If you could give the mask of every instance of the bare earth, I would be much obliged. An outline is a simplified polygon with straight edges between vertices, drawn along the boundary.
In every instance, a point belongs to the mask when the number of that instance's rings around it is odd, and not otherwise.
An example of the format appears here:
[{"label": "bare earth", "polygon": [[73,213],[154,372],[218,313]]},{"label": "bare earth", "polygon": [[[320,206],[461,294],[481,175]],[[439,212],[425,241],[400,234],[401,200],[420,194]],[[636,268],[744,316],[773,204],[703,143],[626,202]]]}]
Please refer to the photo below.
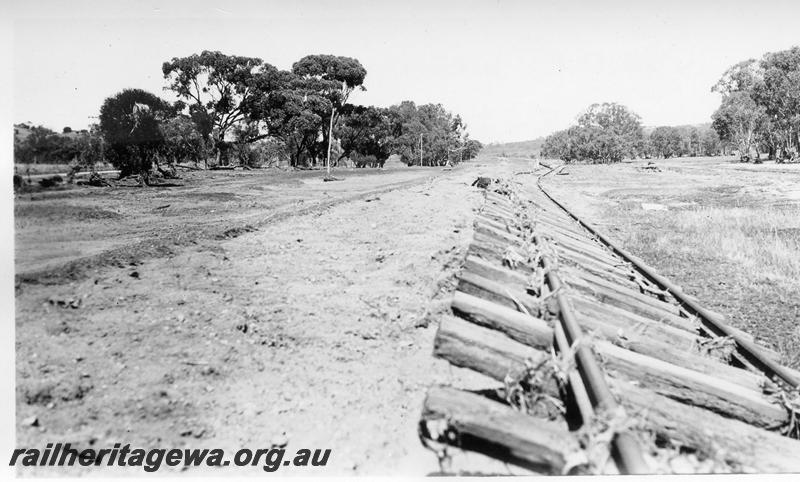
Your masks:
[{"label": "bare earth", "polygon": [[[198,238],[195,243],[171,249],[167,254],[118,265],[93,267],[85,278],[70,282],[58,269],[42,275],[50,285],[23,282],[18,288],[16,304],[17,422],[18,446],[39,447],[50,441],[71,442],[81,448],[106,448],[119,441],[143,448],[164,447],[265,448],[288,441],[289,452],[301,447],[333,449],[327,468],[282,468],[276,475],[351,474],[424,475],[439,471],[436,455],[422,447],[415,431],[425,391],[433,383],[448,383],[467,388],[490,388],[496,384],[471,373],[457,370],[431,356],[438,312],[447,308],[455,274],[472,234],[472,214],[482,195],[469,185],[482,168],[465,166],[449,172],[436,171],[437,178],[270,223],[232,239]],[[311,186],[341,197],[432,174],[434,170],[394,174],[340,174],[346,181]],[[114,248],[122,232],[137,232],[127,239],[137,242],[141,224],[99,222],[110,233],[105,245]],[[26,231],[18,234],[19,268],[42,268],[35,249],[25,245]],[[149,210],[153,204],[171,202],[161,199],[125,206],[112,195],[117,210]],[[225,469],[230,475],[264,474],[260,467]],[[214,191],[240,193],[240,183],[213,186]],[[248,221],[267,214],[244,210],[237,214]],[[289,205],[285,195],[275,209]],[[29,426],[30,417],[36,417],[39,426]]]},{"label": "bare earth", "polygon": [[442,172],[416,168],[387,170],[379,173],[372,170],[343,171],[340,181],[323,183],[320,171],[290,172],[277,170],[261,171],[222,171],[186,172],[170,187],[147,187],[89,188],[49,191],[20,195],[15,200],[16,271],[18,279],[40,282],[51,281],[59,282],[65,278],[79,277],[92,266],[126,262],[139,255],[161,255],[173,252],[173,248],[192,244],[207,238],[227,238],[288,216],[383,189],[421,182]]}]

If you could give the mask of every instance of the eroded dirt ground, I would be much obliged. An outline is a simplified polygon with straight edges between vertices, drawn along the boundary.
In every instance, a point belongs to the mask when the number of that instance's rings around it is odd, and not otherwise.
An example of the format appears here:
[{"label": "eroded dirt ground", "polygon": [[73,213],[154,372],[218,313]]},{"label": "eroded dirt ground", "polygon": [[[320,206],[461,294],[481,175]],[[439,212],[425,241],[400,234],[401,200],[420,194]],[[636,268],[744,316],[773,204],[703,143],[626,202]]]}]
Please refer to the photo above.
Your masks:
[{"label": "eroded dirt ground", "polygon": [[743,164],[728,158],[692,158],[633,162],[614,165],[571,165],[564,168],[565,175],[552,175],[543,182],[560,199],[582,216],[699,300],[705,306],[724,314],[731,324],[754,335],[761,343],[776,349],[783,355],[783,361],[794,368],[800,367],[800,201],[800,164]]},{"label": "eroded dirt ground", "polygon": [[93,267],[123,262],[130,257],[162,255],[174,252],[173,248],[192,244],[204,238],[227,237],[289,215],[371,192],[377,189],[417,182],[442,173],[418,168],[388,169],[377,174],[374,170],[342,170],[341,181],[323,183],[321,171],[223,171],[183,172],[179,180],[169,181],[167,187],[105,187],[56,190],[18,195],[15,200],[15,260],[17,279],[57,282],[67,278],[78,278]]},{"label": "eroded dirt ground", "polygon": [[[286,443],[288,452],[301,448],[332,448],[327,468],[281,468],[275,475],[344,475],[348,474],[425,475],[439,471],[436,455],[421,446],[415,430],[425,392],[432,383],[446,383],[465,388],[486,389],[496,384],[475,374],[452,367],[431,357],[438,313],[447,308],[454,274],[459,268],[472,233],[473,212],[483,197],[470,183],[487,169],[477,164],[445,172],[437,171],[437,178],[273,222],[231,239],[202,238],[159,257],[144,256],[137,262],[92,268],[83,279],[48,284],[21,283],[16,295],[17,446],[36,447],[51,441],[69,442],[80,448],[106,448],[119,441],[145,448],[162,447],[263,448]],[[394,177],[352,177],[335,185],[339,196],[421,176],[413,172]],[[226,469],[225,475],[265,474],[260,467]],[[26,254],[24,245],[18,253],[24,266],[31,266]],[[237,187],[223,184],[218,193]]]}]

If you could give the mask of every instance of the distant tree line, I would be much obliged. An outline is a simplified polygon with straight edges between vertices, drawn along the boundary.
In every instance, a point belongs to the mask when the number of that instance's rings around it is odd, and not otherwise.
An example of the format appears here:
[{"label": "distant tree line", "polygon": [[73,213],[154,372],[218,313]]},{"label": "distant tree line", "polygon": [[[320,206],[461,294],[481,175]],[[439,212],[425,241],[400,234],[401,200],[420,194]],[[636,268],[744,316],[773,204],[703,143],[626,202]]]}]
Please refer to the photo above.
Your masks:
[{"label": "distant tree line", "polygon": [[716,131],[710,127],[696,126],[660,126],[651,130],[643,128],[639,116],[624,106],[616,103],[592,104],[577,120],[577,124],[561,131],[556,132],[545,138],[541,151],[543,157],[560,159],[569,162],[613,163],[628,158],[661,158],[688,156],[711,156],[725,154],[730,148],[729,143],[722,141]]},{"label": "distant tree line", "polygon": [[800,46],[787,50],[765,54],[760,60],[751,59],[738,63],[727,70],[711,90],[722,95],[721,105],[713,115],[713,126],[720,138],[735,144],[741,161],[759,160],[761,153],[766,153],[769,159],[781,162],[798,160],[800,124]]},{"label": "distant tree line", "polygon": [[14,150],[15,162],[30,164],[66,164],[72,162],[88,164],[102,160],[99,143],[101,142],[97,131],[91,132],[87,130],[74,131],[69,127],[64,127],[62,133],[58,133],[48,128],[41,126],[35,126],[23,123],[14,126]]},{"label": "distant tree line", "polygon": [[660,126],[653,129],[646,136],[643,148],[638,157],[647,158],[662,158],[708,156],[726,155],[730,150],[730,143],[721,141],[716,131],[708,124],[701,126]]},{"label": "distant tree line", "polygon": [[15,135],[15,157],[18,162],[83,162],[90,164],[98,159],[107,159],[125,174],[170,173],[177,162],[223,166],[237,164],[251,167],[280,162],[299,168],[320,166],[329,156],[335,166],[347,160],[357,167],[380,167],[392,153],[408,165],[439,166],[473,158],[482,147],[478,141],[470,139],[462,118],[449,112],[440,104],[416,105],[409,100],[388,108],[354,105],[348,102],[353,91],[362,90],[367,71],[356,58],[327,55],[309,55],[296,62],[290,70],[281,70],[257,58],[228,55],[219,52],[205,51],[200,54],[174,58],[162,65],[162,74],[178,101],[170,103],[151,93],[138,89],[127,89],[105,100],[100,110],[99,125],[72,140],[41,127],[25,137]]}]

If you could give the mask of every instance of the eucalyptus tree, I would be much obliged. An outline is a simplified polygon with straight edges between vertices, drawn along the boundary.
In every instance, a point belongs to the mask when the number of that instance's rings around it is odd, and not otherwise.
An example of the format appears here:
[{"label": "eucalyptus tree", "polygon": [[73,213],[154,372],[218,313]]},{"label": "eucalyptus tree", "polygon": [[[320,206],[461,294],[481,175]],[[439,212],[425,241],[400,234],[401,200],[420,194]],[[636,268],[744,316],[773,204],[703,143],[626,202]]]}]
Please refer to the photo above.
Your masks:
[{"label": "eucalyptus tree", "polygon": [[760,60],[751,59],[735,64],[726,71],[711,90],[722,94],[722,102],[714,117],[714,127],[722,140],[733,140],[740,148],[740,156],[744,160],[749,159],[749,152],[741,152],[746,146],[763,147],[769,151],[769,157],[780,161],[797,158],[800,145],[798,134],[800,130],[800,47],[794,47],[787,50],[765,54]]},{"label": "eucalyptus tree", "polygon": [[764,108],[765,113],[768,118],[768,130],[774,133],[782,149],[779,160],[797,158],[800,145],[798,135],[800,131],[800,47],[794,47],[787,50],[766,54],[762,59],[760,65],[763,72],[763,81],[755,86],[753,96],[757,103]]},{"label": "eucalyptus tree", "polygon": [[735,91],[723,97],[722,103],[712,116],[712,126],[716,131],[721,139],[735,143],[738,149],[740,160],[745,161],[752,159],[751,151],[757,148],[757,134],[766,121],[766,113],[764,108],[755,102],[749,92],[741,91]]},{"label": "eucalyptus tree", "polygon": [[162,73],[169,83],[167,88],[175,92],[184,104],[202,137],[206,140],[217,158],[217,163],[223,163],[225,151],[229,146],[227,136],[234,128],[246,121],[248,107],[260,95],[255,80],[261,73],[277,69],[258,58],[223,54],[218,51],[205,51],[185,57],[176,57],[162,65]]},{"label": "eucalyptus tree", "polygon": [[340,149],[336,163],[347,157],[359,156],[363,158],[373,157],[375,164],[380,165],[391,155],[391,136],[389,119],[387,109],[371,106],[348,106],[343,109],[339,121],[335,124],[333,132],[335,138],[339,139]]},{"label": "eucalyptus tree", "polygon": [[328,170],[330,167],[330,153],[332,141],[332,130],[338,114],[347,103],[352,92],[357,89],[366,90],[363,86],[367,71],[357,59],[342,56],[326,55],[307,55],[292,65],[292,73],[306,80],[316,80],[316,93],[325,96],[330,101],[331,107],[327,115],[323,116],[327,129],[321,128],[323,140],[321,144],[327,151],[326,155]]},{"label": "eucalyptus tree", "polygon": [[[588,128],[596,128],[606,136],[611,136],[614,140],[614,149],[621,149],[623,156],[634,157],[638,155],[637,149],[643,138],[643,129],[640,117],[625,106],[620,104],[611,102],[612,103],[597,103],[590,105],[584,113],[578,117],[577,123],[579,127]],[[609,153],[611,158],[618,158],[618,155]]]},{"label": "eucalyptus tree", "polygon": [[643,130],[639,116],[623,105],[615,103],[598,103],[590,105],[578,118],[577,124],[565,130],[556,132],[546,138],[542,148],[542,156],[558,158],[567,162],[584,161],[606,163],[618,162],[627,157],[634,157],[642,153],[644,141]]}]

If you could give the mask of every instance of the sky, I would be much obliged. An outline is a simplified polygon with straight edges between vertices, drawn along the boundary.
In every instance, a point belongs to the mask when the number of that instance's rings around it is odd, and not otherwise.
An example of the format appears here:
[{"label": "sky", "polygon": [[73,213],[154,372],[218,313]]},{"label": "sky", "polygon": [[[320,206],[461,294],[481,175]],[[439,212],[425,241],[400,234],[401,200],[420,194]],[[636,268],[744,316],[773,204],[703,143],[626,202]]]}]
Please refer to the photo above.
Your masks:
[{"label": "sky", "polygon": [[284,70],[306,54],[322,53],[355,57],[367,68],[366,91],[353,94],[354,103],[388,106],[404,100],[440,103],[466,121],[471,137],[489,143],[532,139],[569,126],[593,102],[620,102],[636,112],[647,126],[708,123],[720,97],[709,89],[728,67],[742,60],[800,44],[797,21],[800,16],[800,2],[794,1],[555,1],[312,1],[153,1],[121,2],[77,0],[8,2],[3,3],[12,31],[12,121],[40,124],[60,131],[65,125],[79,130],[96,121],[101,101],[127,87],[143,88],[174,101],[174,94],[166,91],[160,65],[169,59],[209,50],[256,57]]}]

